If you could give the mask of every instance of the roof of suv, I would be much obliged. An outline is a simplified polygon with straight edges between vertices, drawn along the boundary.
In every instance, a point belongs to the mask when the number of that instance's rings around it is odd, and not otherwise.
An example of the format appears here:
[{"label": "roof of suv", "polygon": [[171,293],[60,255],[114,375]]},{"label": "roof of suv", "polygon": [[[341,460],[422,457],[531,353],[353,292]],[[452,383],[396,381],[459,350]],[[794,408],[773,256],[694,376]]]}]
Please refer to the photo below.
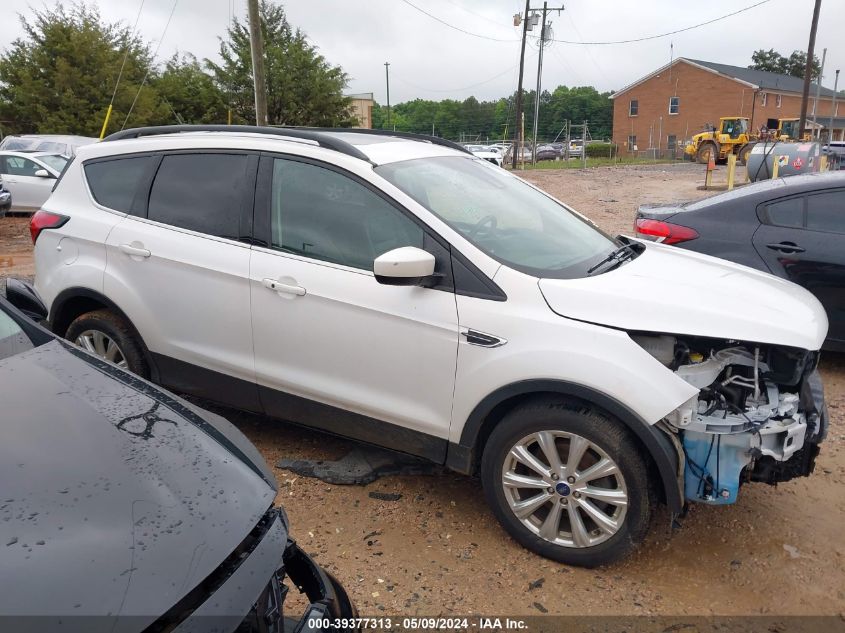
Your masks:
[{"label": "roof of suv", "polygon": [[182,125],[178,126],[163,126],[126,130],[106,137],[106,142],[86,147],[80,154],[84,158],[188,146],[209,148],[214,145],[229,148],[272,150],[278,148],[280,143],[287,145],[318,147],[330,150],[377,165],[416,158],[462,154],[469,157],[472,153],[456,143],[441,138],[408,133],[377,130],[345,128],[314,128],[205,125]]}]

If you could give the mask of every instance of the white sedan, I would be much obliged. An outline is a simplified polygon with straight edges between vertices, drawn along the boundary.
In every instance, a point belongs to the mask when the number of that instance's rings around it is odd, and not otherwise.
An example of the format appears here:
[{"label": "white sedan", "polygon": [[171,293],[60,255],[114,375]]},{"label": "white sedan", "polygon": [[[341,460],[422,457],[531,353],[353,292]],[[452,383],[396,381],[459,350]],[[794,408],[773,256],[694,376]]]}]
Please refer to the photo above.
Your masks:
[{"label": "white sedan", "polygon": [[11,212],[36,212],[48,198],[56,181],[69,158],[57,154],[45,153],[31,153],[5,151],[0,153],[0,173],[4,187],[11,192],[12,198]]}]

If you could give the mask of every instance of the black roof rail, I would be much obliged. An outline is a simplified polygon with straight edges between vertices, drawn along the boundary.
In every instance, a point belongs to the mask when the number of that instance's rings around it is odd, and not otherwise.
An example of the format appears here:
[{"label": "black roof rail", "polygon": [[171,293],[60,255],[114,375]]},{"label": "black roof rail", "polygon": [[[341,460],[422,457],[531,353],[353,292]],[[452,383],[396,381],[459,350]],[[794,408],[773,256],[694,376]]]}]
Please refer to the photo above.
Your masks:
[{"label": "black roof rail", "polygon": [[371,160],[359,149],[347,142],[325,133],[329,129],[238,125],[206,124],[200,125],[171,125],[142,127],[123,130],[112,134],[104,138],[103,142],[151,136],[195,132],[229,132],[271,135],[312,141],[323,147],[363,160],[372,164]]},{"label": "black roof rail", "polygon": [[416,133],[395,131],[380,129],[356,128],[333,128],[311,127],[286,127],[282,129],[291,129],[329,133],[350,133],[401,138],[406,138],[412,140],[423,141],[457,150],[465,153],[472,154],[472,152],[465,147],[453,141],[430,135]]}]

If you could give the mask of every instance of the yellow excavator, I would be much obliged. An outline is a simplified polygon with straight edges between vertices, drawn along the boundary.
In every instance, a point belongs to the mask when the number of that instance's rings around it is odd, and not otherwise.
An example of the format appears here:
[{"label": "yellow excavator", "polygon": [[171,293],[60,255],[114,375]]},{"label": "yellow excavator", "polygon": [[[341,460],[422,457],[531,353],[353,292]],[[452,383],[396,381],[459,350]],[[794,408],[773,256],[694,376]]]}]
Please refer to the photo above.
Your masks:
[{"label": "yellow excavator", "polygon": [[765,129],[759,135],[751,131],[749,119],[745,117],[721,117],[719,121],[719,128],[709,127],[709,129],[693,136],[691,141],[685,146],[685,153],[701,164],[706,164],[712,159],[716,162],[724,161],[730,153],[737,156],[739,164],[744,165],[754,145],[759,141],[797,141],[802,137],[798,133],[798,118],[768,119]]}]

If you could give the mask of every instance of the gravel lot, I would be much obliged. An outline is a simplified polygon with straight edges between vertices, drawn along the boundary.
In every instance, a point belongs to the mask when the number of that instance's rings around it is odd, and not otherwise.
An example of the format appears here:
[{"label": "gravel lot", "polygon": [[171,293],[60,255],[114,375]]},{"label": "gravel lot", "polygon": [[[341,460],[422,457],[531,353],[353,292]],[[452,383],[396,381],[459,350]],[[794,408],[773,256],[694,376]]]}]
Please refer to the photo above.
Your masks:
[{"label": "gravel lot", "polygon": [[[671,531],[666,513],[657,515],[649,540],[631,559],[599,571],[570,568],[535,556],[514,543],[497,524],[483,501],[479,481],[450,473],[386,478],[362,487],[333,486],[276,469],[281,488],[277,500],[287,508],[297,540],[345,584],[363,615],[568,614],[645,615],[845,614],[845,419],[845,355],[828,354],[821,363],[833,425],[813,476],[774,487],[756,484],[743,488],[738,504],[721,508],[694,506],[679,530]],[[701,198],[702,168],[691,165],[528,172],[528,179],[575,207],[611,233],[630,232],[634,207],[642,203]],[[271,465],[281,458],[336,459],[349,450],[352,443],[275,421],[228,411],[227,415],[257,444]],[[33,270],[26,219],[0,219],[0,276],[32,276]],[[371,491],[401,494],[396,502],[370,498]]]}]

